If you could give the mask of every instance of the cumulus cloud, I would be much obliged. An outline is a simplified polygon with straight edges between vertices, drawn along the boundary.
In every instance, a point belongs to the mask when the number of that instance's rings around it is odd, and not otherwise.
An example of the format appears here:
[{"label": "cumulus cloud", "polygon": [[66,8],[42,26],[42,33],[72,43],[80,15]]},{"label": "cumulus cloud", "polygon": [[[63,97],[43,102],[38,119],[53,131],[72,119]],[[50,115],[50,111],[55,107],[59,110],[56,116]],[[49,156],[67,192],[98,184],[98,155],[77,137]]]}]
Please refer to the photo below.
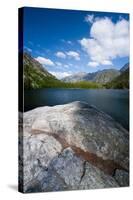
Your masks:
[{"label": "cumulus cloud", "polygon": [[99,64],[97,66],[102,64],[103,65],[112,65],[112,60],[118,57],[124,57],[129,56],[129,23],[128,21],[124,19],[120,19],[115,23],[113,23],[111,19],[107,17],[105,18],[101,18],[95,19],[95,20],[91,27],[90,32],[90,38],[82,38],[82,40],[80,40],[80,43],[85,52],[89,55],[91,62],[96,62],[94,63],[89,63],[93,65]]},{"label": "cumulus cloud", "polygon": [[75,59],[76,60],[80,60],[80,56],[79,53],[78,53],[74,51],[69,51],[65,53],[70,57]]},{"label": "cumulus cloud", "polygon": [[65,68],[69,68],[69,64],[64,64],[60,62],[55,62],[57,68],[61,68],[59,69]]},{"label": "cumulus cloud", "polygon": [[89,14],[85,16],[85,21],[89,23],[93,23],[94,21],[94,15],[92,15],[94,14],[90,15]]},{"label": "cumulus cloud", "polygon": [[71,72],[58,72],[50,71],[50,73],[57,77],[59,79],[61,79],[72,74]]},{"label": "cumulus cloud", "polygon": [[49,59],[42,57],[39,56],[36,58],[35,59],[42,64],[50,66],[54,66],[53,60],[52,62],[50,59]]},{"label": "cumulus cloud", "polygon": [[56,53],[56,56],[60,58],[66,58],[66,57],[65,53],[64,53],[60,51]]},{"label": "cumulus cloud", "polygon": [[74,51],[62,52],[60,51],[55,54],[55,55],[60,58],[66,58],[68,56],[70,58],[74,58],[76,60],[80,60],[80,56],[78,52]]},{"label": "cumulus cloud", "polygon": [[88,64],[88,66],[92,67],[96,67],[99,66],[99,63],[90,61]]},{"label": "cumulus cloud", "polygon": [[113,63],[111,61],[107,60],[103,60],[101,63],[104,65],[113,65]]}]

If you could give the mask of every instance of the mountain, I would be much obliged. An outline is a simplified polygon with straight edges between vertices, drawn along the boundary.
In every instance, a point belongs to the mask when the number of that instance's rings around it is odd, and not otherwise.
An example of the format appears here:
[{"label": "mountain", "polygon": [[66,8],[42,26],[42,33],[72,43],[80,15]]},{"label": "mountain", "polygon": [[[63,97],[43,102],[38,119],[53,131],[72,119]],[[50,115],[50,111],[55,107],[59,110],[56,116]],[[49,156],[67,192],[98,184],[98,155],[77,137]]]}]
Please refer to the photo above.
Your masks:
[{"label": "mountain", "polygon": [[94,78],[95,74],[96,73],[90,73],[80,72],[75,74],[74,74],[66,77],[62,79],[62,81],[67,82],[73,82],[86,81],[90,81]]},{"label": "mountain", "polygon": [[129,88],[129,63],[128,63],[122,67],[119,71],[114,69],[107,69],[93,73],[88,73],[80,72],[76,74],[63,78],[65,79],[59,80],[54,76],[47,71],[42,65],[31,56],[27,53],[24,53],[23,58],[24,79],[24,88],[27,89],[48,88],[100,88],[104,87],[109,88]]},{"label": "mountain", "polygon": [[120,70],[120,72],[123,72],[127,70],[128,68],[129,70],[129,63],[125,64]]},{"label": "mountain", "polygon": [[85,81],[90,81],[98,83],[106,83],[112,80],[121,74],[120,73],[118,70],[112,69],[104,69],[106,70],[99,71],[92,73],[79,73],[69,76],[66,77],[61,80],[65,82],[70,82]]},{"label": "mountain", "polygon": [[112,69],[104,69],[106,70],[98,71],[96,75],[93,79],[94,82],[99,83],[103,83],[104,84],[111,81],[115,78],[120,75],[120,72],[118,70]]},{"label": "mountain", "polygon": [[51,74],[37,61],[27,53],[24,53],[23,58],[24,75],[24,88],[27,89],[33,89],[45,87],[48,87],[52,84],[50,83],[55,84],[59,82],[59,80],[58,80]]},{"label": "mountain", "polygon": [[122,89],[128,89],[129,87],[129,63],[125,65],[124,64],[124,68],[123,66],[120,71],[121,73],[121,74],[110,82],[109,81],[106,85],[107,88],[112,88],[117,89],[115,88],[119,89],[117,88]]}]

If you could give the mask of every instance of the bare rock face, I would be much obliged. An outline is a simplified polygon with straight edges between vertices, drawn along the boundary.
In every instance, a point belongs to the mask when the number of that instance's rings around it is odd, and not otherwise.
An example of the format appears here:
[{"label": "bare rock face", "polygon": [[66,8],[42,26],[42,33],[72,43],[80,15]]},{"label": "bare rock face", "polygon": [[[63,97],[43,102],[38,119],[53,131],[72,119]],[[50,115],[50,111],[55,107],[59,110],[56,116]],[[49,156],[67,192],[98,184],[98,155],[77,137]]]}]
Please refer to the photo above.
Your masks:
[{"label": "bare rock face", "polygon": [[50,163],[47,168],[40,165],[37,169],[38,173],[35,175],[34,179],[25,186],[25,190],[26,192],[43,191],[57,191],[65,190],[86,189],[104,188],[115,187],[119,187],[119,185],[114,178],[106,174],[100,170],[96,167],[95,167],[81,158],[76,156],[74,152],[71,148],[66,148],[60,155],[55,157]]},{"label": "bare rock face", "polygon": [[91,164],[88,162],[86,162],[85,169],[85,174],[81,182],[79,189],[95,189],[108,188],[119,187],[119,185],[113,177],[109,175],[104,173],[96,167]]},{"label": "bare rock face", "polygon": [[129,186],[129,173],[128,172],[123,170],[117,169],[115,173],[115,176],[114,176],[116,180],[119,184],[121,186]]},{"label": "bare rock face", "polygon": [[23,156],[24,162],[24,182],[26,185],[34,179],[34,177],[38,176],[39,171],[43,168],[47,168],[50,162],[54,157],[58,155],[62,148],[60,143],[51,136],[49,136],[42,134],[38,134],[40,135],[37,135],[30,137],[24,139],[24,152]]},{"label": "bare rock face", "polygon": [[23,192],[27,192],[52,191],[82,189],[87,189],[113,187],[127,186],[128,172],[125,181],[124,177],[121,184],[118,178],[113,177],[116,170],[128,171],[129,155],[129,149],[128,132],[119,124],[108,115],[83,102],[74,102],[69,104],[61,105],[50,107],[40,107],[24,113],[23,142],[23,154],[20,159],[24,166]]}]

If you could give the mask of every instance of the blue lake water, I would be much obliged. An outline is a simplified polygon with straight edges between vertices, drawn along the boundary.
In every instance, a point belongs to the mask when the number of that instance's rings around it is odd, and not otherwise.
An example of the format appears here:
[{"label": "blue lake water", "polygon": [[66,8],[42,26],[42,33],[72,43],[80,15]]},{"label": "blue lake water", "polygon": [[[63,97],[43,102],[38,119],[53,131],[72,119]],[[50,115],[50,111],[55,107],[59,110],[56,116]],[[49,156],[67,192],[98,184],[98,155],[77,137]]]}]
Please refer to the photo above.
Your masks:
[{"label": "blue lake water", "polygon": [[40,106],[52,106],[57,105],[64,104],[75,101],[83,101],[95,106],[99,109],[105,112],[110,115],[117,121],[123,125],[126,129],[129,129],[129,91],[127,90],[101,89],[38,89],[36,90],[29,90],[25,91],[24,101],[24,110],[27,111]]}]

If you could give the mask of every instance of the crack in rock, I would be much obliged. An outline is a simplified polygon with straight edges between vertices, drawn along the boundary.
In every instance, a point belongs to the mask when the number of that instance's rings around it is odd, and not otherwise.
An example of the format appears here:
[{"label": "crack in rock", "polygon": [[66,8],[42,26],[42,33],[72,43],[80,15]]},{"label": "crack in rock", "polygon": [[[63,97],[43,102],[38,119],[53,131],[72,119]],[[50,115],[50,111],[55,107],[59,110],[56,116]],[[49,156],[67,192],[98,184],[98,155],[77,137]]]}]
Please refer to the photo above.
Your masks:
[{"label": "crack in rock", "polygon": [[103,171],[108,174],[113,175],[115,170],[117,169],[121,169],[125,170],[124,168],[112,160],[107,159],[105,160],[100,157],[99,157],[95,154],[91,153],[87,151],[85,151],[78,147],[74,145],[67,143],[67,141],[59,135],[58,135],[55,133],[49,133],[42,130],[32,129],[32,134],[41,134],[43,133],[50,136],[54,137],[62,146],[62,151],[66,148],[71,147],[71,148],[75,153],[76,155],[81,157],[85,160],[91,163],[95,166],[102,170]]}]

